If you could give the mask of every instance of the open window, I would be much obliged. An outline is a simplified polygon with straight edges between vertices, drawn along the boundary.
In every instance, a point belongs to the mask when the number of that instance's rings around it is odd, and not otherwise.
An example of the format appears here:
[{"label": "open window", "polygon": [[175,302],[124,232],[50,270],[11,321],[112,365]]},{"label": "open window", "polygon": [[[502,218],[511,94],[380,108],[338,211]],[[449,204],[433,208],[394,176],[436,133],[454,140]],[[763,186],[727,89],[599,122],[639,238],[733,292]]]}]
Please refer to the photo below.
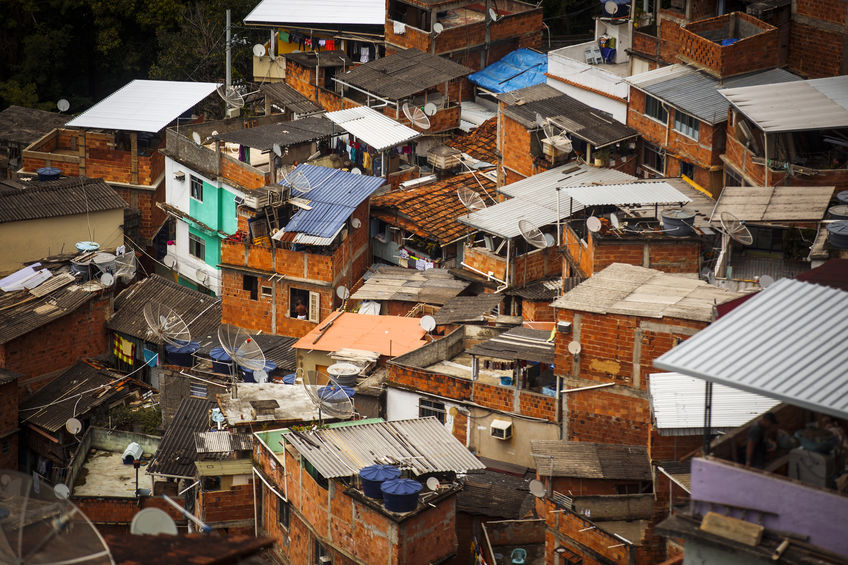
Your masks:
[{"label": "open window", "polygon": [[320,321],[320,293],[294,288],[290,288],[290,307],[289,316],[293,318],[301,319],[316,323]]},{"label": "open window", "polygon": [[258,296],[258,278],[252,275],[248,275],[244,274],[243,277],[243,290],[249,291],[251,300],[256,300]]}]

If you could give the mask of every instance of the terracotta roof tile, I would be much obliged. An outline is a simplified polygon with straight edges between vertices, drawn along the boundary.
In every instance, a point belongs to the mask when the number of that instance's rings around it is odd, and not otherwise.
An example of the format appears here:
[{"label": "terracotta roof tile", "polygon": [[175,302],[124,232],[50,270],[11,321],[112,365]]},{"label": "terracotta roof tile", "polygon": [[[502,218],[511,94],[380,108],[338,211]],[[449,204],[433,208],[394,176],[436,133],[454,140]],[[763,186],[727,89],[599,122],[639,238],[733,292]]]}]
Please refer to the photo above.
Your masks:
[{"label": "terracotta roof tile", "polygon": [[479,125],[477,128],[466,134],[458,136],[446,141],[445,144],[468,154],[473,158],[492,163],[497,163],[496,147],[497,125],[497,118],[493,117]]}]

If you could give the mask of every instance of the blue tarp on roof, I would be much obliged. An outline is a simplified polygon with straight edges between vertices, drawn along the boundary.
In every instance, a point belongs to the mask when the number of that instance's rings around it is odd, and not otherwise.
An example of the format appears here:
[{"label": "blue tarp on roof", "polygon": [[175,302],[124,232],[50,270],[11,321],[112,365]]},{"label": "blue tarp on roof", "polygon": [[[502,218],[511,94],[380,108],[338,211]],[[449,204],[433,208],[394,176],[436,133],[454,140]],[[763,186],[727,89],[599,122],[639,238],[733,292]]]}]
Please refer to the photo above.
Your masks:
[{"label": "blue tarp on roof", "polygon": [[[311,188],[306,194],[292,187],[292,195],[303,198],[310,201],[311,210],[300,210],[295,214],[284,228],[284,232],[298,232],[317,237],[330,238],[335,236],[359,204],[385,183],[384,179],[372,176],[358,175],[337,169],[301,164],[287,178],[299,177],[299,173],[305,176]],[[279,184],[288,185],[284,180]]]},{"label": "blue tarp on roof", "polygon": [[503,93],[527,87],[545,83],[546,79],[545,74],[547,70],[547,55],[526,48],[522,48],[510,53],[499,61],[479,71],[468,76],[469,80],[486,90],[496,93]]}]

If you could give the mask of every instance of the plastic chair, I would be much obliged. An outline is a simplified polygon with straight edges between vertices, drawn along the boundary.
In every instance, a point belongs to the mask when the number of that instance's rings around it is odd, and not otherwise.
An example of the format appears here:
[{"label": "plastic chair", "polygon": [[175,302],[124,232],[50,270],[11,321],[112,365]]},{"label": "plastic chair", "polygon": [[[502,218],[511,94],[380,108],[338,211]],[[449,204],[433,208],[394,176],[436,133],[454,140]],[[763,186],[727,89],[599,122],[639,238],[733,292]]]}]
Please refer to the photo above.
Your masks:
[{"label": "plastic chair", "polygon": [[525,549],[521,548],[514,548],[510,555],[511,563],[513,565],[524,565],[527,553]]}]

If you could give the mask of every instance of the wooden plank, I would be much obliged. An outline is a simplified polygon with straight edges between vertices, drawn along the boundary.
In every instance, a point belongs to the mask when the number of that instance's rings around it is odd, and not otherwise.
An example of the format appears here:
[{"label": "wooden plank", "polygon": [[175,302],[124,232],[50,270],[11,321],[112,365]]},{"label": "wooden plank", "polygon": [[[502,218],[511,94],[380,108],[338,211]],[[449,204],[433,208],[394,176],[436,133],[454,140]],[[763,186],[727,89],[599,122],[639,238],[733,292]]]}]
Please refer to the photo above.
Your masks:
[{"label": "wooden plank", "polygon": [[702,521],[700,528],[702,531],[752,547],[757,546],[761,541],[764,529],[762,525],[755,524],[742,520],[713,512],[708,512]]}]

